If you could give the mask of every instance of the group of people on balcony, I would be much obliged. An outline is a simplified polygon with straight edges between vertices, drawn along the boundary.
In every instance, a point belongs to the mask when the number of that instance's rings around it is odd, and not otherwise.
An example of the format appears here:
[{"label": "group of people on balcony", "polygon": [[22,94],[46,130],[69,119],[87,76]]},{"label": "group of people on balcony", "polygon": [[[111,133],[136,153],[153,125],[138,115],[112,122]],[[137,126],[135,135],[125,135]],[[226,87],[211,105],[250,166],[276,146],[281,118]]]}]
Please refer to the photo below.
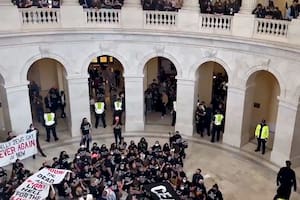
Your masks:
[{"label": "group of people on balcony", "polygon": [[183,4],[183,0],[141,0],[141,3],[143,7],[143,10],[150,10],[167,11],[177,11],[181,8]]},{"label": "group of people on balcony", "polygon": [[99,8],[108,9],[121,9],[124,3],[124,0],[79,0],[79,4],[83,6],[83,8],[90,8],[101,9]]},{"label": "group of people on balcony", "polygon": [[200,7],[201,13],[212,14],[218,14],[233,15],[238,12],[241,4],[241,2],[237,0],[224,0],[226,1],[216,0],[213,4],[211,0],[199,0]]},{"label": "group of people on balcony", "polygon": [[60,8],[60,0],[51,0],[53,1],[45,0],[14,0],[11,2],[19,8],[28,8],[32,7],[43,8]]}]

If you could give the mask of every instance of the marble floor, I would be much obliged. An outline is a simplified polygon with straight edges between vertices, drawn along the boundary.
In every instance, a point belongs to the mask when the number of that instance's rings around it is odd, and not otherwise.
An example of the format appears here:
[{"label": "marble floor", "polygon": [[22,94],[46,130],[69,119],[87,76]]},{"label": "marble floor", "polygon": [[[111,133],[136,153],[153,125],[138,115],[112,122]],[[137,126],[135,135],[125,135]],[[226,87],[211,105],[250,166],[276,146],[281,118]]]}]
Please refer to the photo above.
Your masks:
[{"label": "marble floor", "polygon": [[[272,200],[276,191],[276,187],[275,183],[278,167],[273,165],[267,161],[268,154],[262,156],[253,152],[255,144],[251,144],[243,149],[236,149],[220,143],[210,143],[208,137],[201,138],[197,135],[192,137],[187,137],[184,139],[188,140],[189,146],[187,150],[187,157],[184,163],[185,170],[190,178],[197,168],[201,168],[205,179],[205,183],[208,189],[217,182],[224,195],[224,199],[229,200]],[[26,167],[33,170],[37,170],[43,161],[51,162],[52,158],[59,155],[60,151],[66,150],[71,156],[79,146],[80,137],[71,138],[67,131],[59,131],[60,139],[58,142],[54,142],[48,143],[44,142],[44,130],[41,129],[41,144],[48,158],[38,157],[34,160],[30,158],[24,160]],[[168,131],[172,131],[172,127],[156,125],[158,126],[145,126],[148,131],[142,132],[124,133],[125,140],[128,142],[131,140],[138,142],[141,136],[145,136],[148,141],[151,145],[158,139],[162,144],[168,140]],[[104,143],[109,144],[113,141],[111,127],[105,129],[101,128],[94,130],[94,135],[93,140],[100,144]],[[291,200],[300,200],[300,193],[293,192]],[[6,167],[8,170],[11,166]]]}]

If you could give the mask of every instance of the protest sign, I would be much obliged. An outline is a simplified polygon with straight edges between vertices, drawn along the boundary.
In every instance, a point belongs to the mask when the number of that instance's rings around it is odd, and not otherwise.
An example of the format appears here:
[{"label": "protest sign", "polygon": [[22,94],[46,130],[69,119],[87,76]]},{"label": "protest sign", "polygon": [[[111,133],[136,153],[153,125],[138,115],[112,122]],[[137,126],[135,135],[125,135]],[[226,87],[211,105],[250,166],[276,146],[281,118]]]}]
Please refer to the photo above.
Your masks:
[{"label": "protest sign", "polygon": [[168,182],[163,182],[161,183],[155,183],[147,185],[145,185],[145,188],[148,194],[150,194],[151,198],[151,199],[156,200],[179,200],[179,198],[178,196],[172,187]]},{"label": "protest sign", "polygon": [[0,167],[2,167],[10,164],[14,162],[18,159],[20,159],[21,160],[36,154],[37,152],[36,135],[36,131],[32,131],[32,132],[20,135],[14,138],[9,141],[2,143],[0,143]]},{"label": "protest sign", "polygon": [[59,183],[62,181],[69,170],[58,169],[50,168],[44,168],[42,169],[31,176],[23,183],[17,188],[14,194],[10,199],[11,200],[41,200],[46,199],[49,193],[49,191],[50,185]]}]

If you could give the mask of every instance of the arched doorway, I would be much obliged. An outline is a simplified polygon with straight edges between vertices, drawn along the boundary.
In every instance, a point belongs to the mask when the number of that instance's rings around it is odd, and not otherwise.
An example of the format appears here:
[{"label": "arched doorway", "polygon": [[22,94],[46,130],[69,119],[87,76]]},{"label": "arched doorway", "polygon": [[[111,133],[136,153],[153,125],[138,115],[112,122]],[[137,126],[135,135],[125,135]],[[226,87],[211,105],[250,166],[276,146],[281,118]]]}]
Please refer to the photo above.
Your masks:
[{"label": "arched doorway", "polygon": [[[226,112],[227,90],[228,76],[223,66],[218,63],[213,61],[209,61],[201,65],[196,72],[195,87],[195,101],[194,110],[195,132],[203,137],[209,138],[213,130],[211,126],[211,122],[215,113],[220,112],[226,118]],[[222,122],[221,132],[224,132],[225,118]]]},{"label": "arched doorway", "polygon": [[[89,78],[89,88],[91,116],[93,127],[98,128],[106,128],[106,124],[112,124],[113,117],[115,109],[115,102],[121,101],[122,117],[121,121],[124,125],[125,121],[125,93],[124,80],[123,73],[124,75],[124,70],[123,66],[119,60],[112,56],[108,55],[102,55],[94,58],[91,62],[88,68]],[[95,102],[105,102],[105,111],[103,115],[105,123],[101,120],[102,114],[97,125],[96,123]]]},{"label": "arched doorway", "polygon": [[176,101],[177,80],[176,79],[177,71],[175,66],[169,59],[162,57],[156,57],[149,60],[146,64],[144,68],[144,105],[145,121],[146,125],[158,125],[175,126],[172,123],[172,118],[173,102]]},{"label": "arched doorway", "polygon": [[57,130],[58,137],[62,137],[67,134],[62,134],[62,132],[66,132],[68,129],[68,123],[67,118],[70,117],[69,110],[69,106],[68,89],[66,77],[67,74],[64,67],[61,63],[54,59],[48,58],[43,58],[34,62],[30,67],[27,73],[27,79],[29,82],[29,93],[32,115],[33,122],[37,128],[44,131],[43,124],[43,113],[51,111],[55,112],[57,121],[56,132]]},{"label": "arched doorway", "polygon": [[269,126],[270,130],[270,136],[267,143],[267,149],[266,153],[271,152],[267,150],[271,150],[273,146],[277,115],[278,105],[278,101],[277,97],[280,96],[280,86],[277,79],[274,75],[267,71],[262,70],[254,73],[249,77],[246,84],[246,88],[244,110],[243,124],[242,131],[242,145],[246,145],[243,147],[252,151],[255,149],[256,142],[254,134],[255,129],[257,124],[261,122],[264,119]]},{"label": "arched doorway", "polygon": [[6,93],[6,91],[4,85],[5,84],[4,81],[3,77],[0,74],[0,123],[1,141],[5,141],[3,140],[7,137],[7,133],[11,128],[10,119],[9,115],[7,98]]}]

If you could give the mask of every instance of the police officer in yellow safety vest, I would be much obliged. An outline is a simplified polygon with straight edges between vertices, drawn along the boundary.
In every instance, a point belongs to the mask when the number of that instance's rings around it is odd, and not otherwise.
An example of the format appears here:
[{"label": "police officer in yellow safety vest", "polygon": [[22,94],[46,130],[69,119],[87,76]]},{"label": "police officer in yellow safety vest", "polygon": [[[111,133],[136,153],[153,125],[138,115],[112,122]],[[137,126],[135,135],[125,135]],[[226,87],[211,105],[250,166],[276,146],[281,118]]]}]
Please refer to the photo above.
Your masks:
[{"label": "police officer in yellow safety vest", "polygon": [[212,143],[215,142],[215,134],[217,134],[217,141],[219,141],[220,137],[220,133],[222,129],[222,125],[224,117],[224,116],[221,112],[217,110],[217,111],[213,118],[213,127],[211,141]]},{"label": "police officer in yellow safety vest", "polygon": [[176,101],[173,101],[173,105],[172,116],[172,124],[170,125],[175,126],[176,120],[176,104],[177,106]]},{"label": "police officer in yellow safety vest", "polygon": [[116,98],[118,99],[114,102],[114,111],[113,120],[117,115],[119,118],[121,126],[122,124],[122,116],[123,108],[122,110],[123,106],[122,108],[122,102],[120,98]]},{"label": "police officer in yellow safety vest", "polygon": [[46,141],[49,142],[50,142],[50,132],[52,132],[53,136],[55,140],[55,141],[59,140],[59,139],[56,134],[56,117],[54,112],[47,112],[49,113],[44,113],[44,125],[46,129],[47,136],[46,137]]},{"label": "police officer in yellow safety vest", "polygon": [[95,128],[97,128],[99,123],[99,118],[101,118],[102,124],[104,129],[105,128],[106,128],[105,114],[105,110],[106,108],[105,103],[103,99],[99,99],[94,105],[95,109],[95,116],[96,120],[95,124]]},{"label": "police officer in yellow safety vest", "polygon": [[261,120],[263,121],[257,125],[255,131],[255,136],[257,139],[257,147],[255,151],[256,152],[260,151],[260,147],[262,146],[262,154],[266,153],[265,152],[265,145],[267,141],[267,140],[269,137],[269,129],[268,125],[267,125],[265,120]]}]

